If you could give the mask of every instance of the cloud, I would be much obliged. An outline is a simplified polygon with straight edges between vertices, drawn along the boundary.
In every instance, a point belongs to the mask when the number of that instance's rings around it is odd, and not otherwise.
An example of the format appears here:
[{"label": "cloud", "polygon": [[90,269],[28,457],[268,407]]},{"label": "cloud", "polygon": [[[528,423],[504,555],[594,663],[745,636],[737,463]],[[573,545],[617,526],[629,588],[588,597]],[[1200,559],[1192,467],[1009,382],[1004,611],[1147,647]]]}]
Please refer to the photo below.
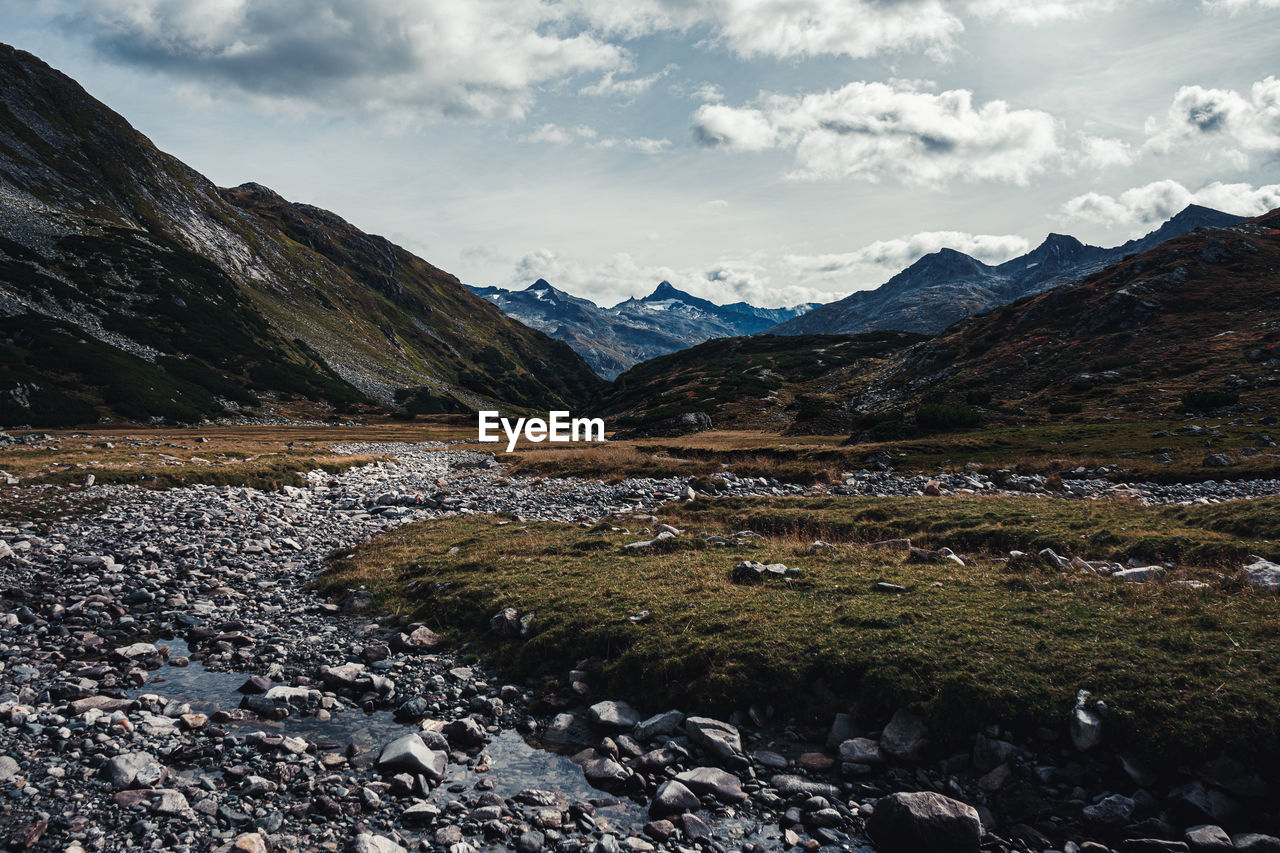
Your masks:
[{"label": "cloud", "polygon": [[1079,149],[1077,158],[1083,165],[1096,168],[1103,168],[1132,165],[1135,159],[1135,155],[1132,146],[1122,140],[1098,137],[1083,133],[1078,135]]},{"label": "cloud", "polygon": [[788,58],[827,56],[869,57],[894,51],[921,50],[940,56],[951,51],[964,23],[939,0],[632,0],[623,4],[590,0],[569,0],[567,6],[605,34],[630,39],[658,32],[702,28],[710,32],[708,44],[724,47],[741,58],[769,57]]},{"label": "cloud", "polygon": [[465,3],[335,0],[65,0],[60,18],[64,25],[88,32],[95,50],[112,59],[189,78],[214,92],[234,90],[266,104],[348,113],[354,110],[399,117],[521,118],[540,85],[580,73],[612,71],[626,66],[625,51],[591,33],[558,27],[563,12],[544,0],[469,0]]},{"label": "cloud", "polygon": [[836,278],[855,284],[854,289],[879,284],[924,256],[944,248],[951,248],[992,264],[999,263],[1027,252],[1031,247],[1026,239],[1017,235],[980,235],[951,231],[920,232],[906,237],[876,241],[852,252],[814,255],[789,255],[784,258],[786,265],[803,279],[822,278]]},{"label": "cloud", "polygon": [[1066,20],[1077,20],[1091,17],[1111,11],[1118,6],[1118,0],[972,0],[967,4],[970,12],[980,17],[1001,19],[1034,26]]},{"label": "cloud", "polygon": [[1259,152],[1265,155],[1280,155],[1280,79],[1269,76],[1252,85],[1247,95],[1230,89],[1217,89],[1191,85],[1177,89],[1164,120],[1148,118],[1147,129],[1150,136],[1146,148],[1165,153],[1178,145],[1186,143],[1209,143],[1220,147],[1225,139],[1246,152]]},{"label": "cloud", "polygon": [[1062,206],[1061,213],[1064,218],[1129,229],[1134,234],[1147,230],[1148,226],[1162,222],[1194,203],[1242,216],[1256,216],[1280,206],[1280,184],[1255,187],[1247,183],[1225,184],[1217,181],[1192,192],[1177,181],[1166,179],[1127,190],[1116,196],[1092,192],[1072,198]]},{"label": "cloud", "polygon": [[1057,138],[1058,122],[1048,113],[1031,109],[1016,110],[998,99],[975,107],[970,90],[953,90],[935,93],[881,83],[853,82],[837,90],[796,96],[762,93],[751,106],[739,107],[706,103],[693,114],[693,134],[700,144],[737,151],[794,150],[796,178],[852,178],[876,182],[886,178],[917,185],[939,185],[956,178],[1004,181],[1022,185],[1047,168],[1062,154]]},{"label": "cloud", "polygon": [[677,69],[677,65],[669,65],[660,71],[646,76],[619,80],[615,79],[615,71],[609,71],[597,83],[586,86],[578,90],[581,95],[619,97],[627,100],[648,91],[656,82]]},{"label": "cloud", "polygon": [[1232,14],[1254,9],[1280,9],[1280,0],[1203,0],[1203,6],[1214,11],[1222,11]]},{"label": "cloud", "polygon": [[591,148],[606,149],[624,149],[650,155],[661,153],[671,146],[670,140],[645,137],[627,138],[601,137],[595,129],[585,125],[578,125],[568,128],[551,123],[544,123],[518,138],[523,142],[548,144],[564,146],[580,142]]}]

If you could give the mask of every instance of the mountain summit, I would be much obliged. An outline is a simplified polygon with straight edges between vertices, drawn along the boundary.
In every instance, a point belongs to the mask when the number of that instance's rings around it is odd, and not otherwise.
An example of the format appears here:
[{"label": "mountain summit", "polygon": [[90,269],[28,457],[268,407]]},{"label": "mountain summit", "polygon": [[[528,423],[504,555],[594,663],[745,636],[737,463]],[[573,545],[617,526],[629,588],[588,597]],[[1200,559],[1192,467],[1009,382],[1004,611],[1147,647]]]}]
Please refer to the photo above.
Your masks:
[{"label": "mountain summit", "polygon": [[813,306],[772,309],[756,307],[744,302],[721,305],[688,293],[663,280],[648,296],[629,298],[609,308],[601,308],[591,301],[569,295],[541,279],[523,290],[513,291],[495,287],[471,287],[473,292],[500,307],[509,316],[565,342],[579,352],[599,375],[611,380],[635,364],[657,356],[681,350],[710,339],[754,334],[799,314]]},{"label": "mountain summit", "polygon": [[935,334],[965,317],[1065,284],[1079,281],[1130,254],[1142,252],[1202,227],[1224,227],[1245,221],[1240,217],[1192,204],[1150,234],[1110,249],[1090,246],[1069,235],[1051,233],[1037,248],[994,267],[948,247],[923,257],[874,290],[860,291],[783,322],[767,331],[774,334],[853,333],[891,329]]}]

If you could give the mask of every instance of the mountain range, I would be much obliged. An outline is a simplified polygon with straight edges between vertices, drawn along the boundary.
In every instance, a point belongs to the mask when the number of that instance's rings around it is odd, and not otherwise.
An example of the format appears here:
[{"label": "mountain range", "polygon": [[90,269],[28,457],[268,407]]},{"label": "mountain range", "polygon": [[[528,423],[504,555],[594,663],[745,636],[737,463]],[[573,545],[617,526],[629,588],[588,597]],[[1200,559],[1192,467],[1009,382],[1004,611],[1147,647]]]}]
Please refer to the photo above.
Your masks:
[{"label": "mountain range", "polygon": [[602,378],[612,379],[635,364],[712,339],[755,334],[812,309],[813,304],[773,309],[756,307],[744,302],[719,305],[684,292],[664,280],[646,297],[629,299],[605,309],[586,299],[570,295],[540,279],[524,290],[513,291],[495,287],[470,287],[473,292],[501,308],[507,315],[572,346]]},{"label": "mountain range", "polygon": [[366,233],[327,210],[292,202],[254,182],[224,190],[161,150],[78,84],[27,52],[0,45],[0,425],[92,423],[102,414],[133,419],[199,420],[272,398],[319,400],[339,407],[404,405],[412,411],[467,411],[483,405],[539,409],[576,407],[594,394],[601,382],[569,346],[508,318],[449,274],[383,238]]},{"label": "mountain range", "polygon": [[1201,227],[1221,227],[1241,222],[1244,218],[1192,204],[1150,234],[1109,249],[1087,245],[1068,235],[1050,234],[1042,244],[1030,252],[997,265],[990,265],[956,250],[946,248],[924,256],[874,290],[857,291],[844,298],[782,322],[767,331],[780,335],[854,333],[891,329],[936,334],[962,318],[1079,280],[1132,254],[1141,252]]},{"label": "mountain range", "polygon": [[1071,418],[1163,419],[1182,411],[1193,398],[1212,406],[1233,405],[1246,418],[1276,412],[1280,401],[1280,210],[1222,227],[1205,226],[1130,254],[1075,284],[1055,288],[956,322],[938,335],[880,331],[851,335],[758,336],[709,342],[638,365],[604,389],[595,410],[617,425],[640,430],[680,412],[704,412],[717,427],[831,434],[858,433],[874,425],[893,435],[912,428],[911,415],[930,405],[967,422],[1026,424]]}]

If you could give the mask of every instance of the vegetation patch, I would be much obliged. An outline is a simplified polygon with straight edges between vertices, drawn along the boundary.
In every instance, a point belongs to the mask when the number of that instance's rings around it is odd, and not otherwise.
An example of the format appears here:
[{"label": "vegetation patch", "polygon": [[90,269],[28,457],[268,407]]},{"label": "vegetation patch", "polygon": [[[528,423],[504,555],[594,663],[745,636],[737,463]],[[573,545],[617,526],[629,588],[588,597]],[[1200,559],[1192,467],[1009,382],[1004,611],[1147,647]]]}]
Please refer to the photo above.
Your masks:
[{"label": "vegetation patch", "polygon": [[[1167,767],[1229,750],[1256,767],[1280,757],[1280,732],[1256,724],[1280,714],[1280,690],[1270,665],[1280,648],[1280,599],[1245,588],[1216,560],[1260,546],[1274,555],[1277,546],[1226,532],[1227,516],[1192,508],[1151,512],[1119,504],[1100,507],[1062,503],[1040,527],[1074,545],[1063,550],[1100,558],[1142,549],[1149,536],[1186,535],[1191,556],[1172,578],[1203,579],[1210,588],[1196,591],[1167,584],[1129,584],[1092,575],[1010,571],[1002,561],[960,545],[959,534],[979,519],[1007,540],[988,532],[984,539],[1033,547],[1037,529],[1025,515],[1005,521],[1010,505],[976,498],[970,501],[835,502],[701,501],[663,513],[664,520],[714,534],[752,528],[767,535],[736,546],[621,550],[641,535],[553,523],[519,524],[485,516],[413,524],[336,555],[319,588],[335,596],[361,584],[375,591],[377,609],[421,621],[458,639],[481,640],[496,664],[518,675],[561,675],[585,658],[597,698],[629,698],[656,712],[670,706],[719,713],[764,701],[819,724],[845,709],[873,727],[904,703],[925,712],[940,738],[961,738],[996,720],[1029,734],[1040,725],[1061,732],[1077,689],[1088,688],[1110,705],[1112,743]],[[905,562],[902,555],[863,547],[871,533],[925,529],[930,544],[951,544],[970,556],[971,564]],[[785,563],[802,571],[795,582],[747,585],[731,582],[732,567],[743,559]],[[489,616],[505,606],[534,615],[527,639],[501,639],[488,630]],[[839,547],[808,554],[809,532],[821,528]],[[1243,528],[1261,527],[1272,506],[1258,508]],[[879,580],[906,588],[897,595],[877,590]],[[1026,500],[1021,511],[1035,514],[1047,502]],[[1091,542],[1087,532],[1103,529],[1113,537]],[[884,518],[868,522],[877,505]],[[686,533],[678,541],[703,541]]]}]

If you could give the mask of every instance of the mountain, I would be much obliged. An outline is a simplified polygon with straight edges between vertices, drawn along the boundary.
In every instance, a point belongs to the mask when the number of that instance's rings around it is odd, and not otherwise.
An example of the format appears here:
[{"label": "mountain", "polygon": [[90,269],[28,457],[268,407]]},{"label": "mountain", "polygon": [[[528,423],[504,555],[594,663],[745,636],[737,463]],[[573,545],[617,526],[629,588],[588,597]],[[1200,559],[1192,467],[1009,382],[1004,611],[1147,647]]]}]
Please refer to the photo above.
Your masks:
[{"label": "mountain", "polygon": [[998,265],[989,265],[949,248],[924,256],[875,290],[859,291],[768,329],[771,334],[859,333],[876,329],[896,329],[936,334],[961,318],[1081,279],[1125,257],[1149,249],[1201,227],[1221,227],[1242,222],[1244,218],[1192,204],[1150,234],[1110,249],[1086,245],[1068,235],[1050,234],[1042,244],[1029,253]]},{"label": "mountain", "polygon": [[[618,426],[643,428],[685,412],[705,412],[716,425],[828,434],[859,432],[877,423],[910,430],[913,413],[923,404],[938,404],[961,414],[976,407],[984,422],[1022,424],[1073,417],[1145,420],[1169,417],[1194,399],[1202,406],[1237,402],[1240,415],[1275,412],[1280,401],[1280,210],[1224,227],[1200,227],[1131,254],[1082,280],[959,321],[936,336],[882,330],[858,335],[759,336],[711,342],[633,367],[609,385],[594,407]],[[991,268],[959,253],[943,251],[912,268],[974,281],[984,280]],[[1080,243],[1063,237],[1037,249],[1040,265],[1083,255]]]},{"label": "mountain", "polygon": [[153,144],[72,80],[28,53],[0,45],[0,425],[58,425],[96,421],[102,415],[133,419],[197,420],[269,398],[315,400],[338,406],[405,403],[413,411],[456,411],[492,405],[541,409],[580,405],[601,383],[570,347],[511,320],[446,273],[383,238],[365,233],[329,211],[288,201],[257,183],[223,190]]},{"label": "mountain", "polygon": [[540,279],[524,290],[513,291],[495,287],[470,287],[473,292],[500,307],[509,316],[571,345],[599,375],[611,380],[635,364],[715,338],[753,334],[807,311],[811,305],[775,309],[759,308],[743,302],[721,305],[688,294],[663,281],[649,296],[629,299],[610,308],[600,307],[585,299],[574,297]]}]

